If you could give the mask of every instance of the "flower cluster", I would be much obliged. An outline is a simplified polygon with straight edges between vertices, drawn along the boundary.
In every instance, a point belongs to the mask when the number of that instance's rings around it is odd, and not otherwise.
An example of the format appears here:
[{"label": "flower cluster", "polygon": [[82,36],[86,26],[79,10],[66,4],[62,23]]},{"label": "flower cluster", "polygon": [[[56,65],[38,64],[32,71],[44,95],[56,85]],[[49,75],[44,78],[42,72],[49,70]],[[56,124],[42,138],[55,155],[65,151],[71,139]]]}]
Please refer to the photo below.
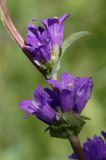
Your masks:
[{"label": "flower cluster", "polygon": [[21,109],[29,113],[30,114],[34,115],[48,124],[51,124],[58,120],[58,111],[61,110],[61,112],[74,112],[78,114],[80,114],[85,106],[91,95],[93,83],[91,78],[82,78],[76,77],[78,78],[73,77],[72,75],[68,73],[64,73],[61,78],[61,82],[60,82],[57,80],[47,80],[47,82],[51,85],[53,89],[45,88],[43,89],[41,86],[36,89],[34,95],[34,100],[27,100],[20,103],[20,105]]},{"label": "flower cluster", "polygon": [[[49,125],[48,129],[49,129],[51,136],[61,138],[68,138],[73,135],[77,136],[85,123],[86,122],[82,120],[87,117],[79,116],[90,98],[92,92],[93,84],[92,78],[88,77],[81,78],[79,77],[75,77],[68,73],[63,73],[61,77],[61,81],[54,79],[50,78],[47,82],[52,88],[44,88],[41,86],[37,87],[34,93],[34,100],[25,100],[20,103],[20,108],[28,113],[26,117],[30,115],[36,116],[38,118]],[[61,50],[63,41],[64,31],[64,21],[71,15],[67,14],[59,18],[55,17],[56,18],[50,18],[42,21],[44,27],[37,27],[31,22],[28,27],[28,31],[25,43],[25,47],[32,59],[35,63],[41,67],[45,67],[48,73],[50,66],[54,70],[53,66],[56,66],[61,54]],[[101,137],[94,136],[93,139],[87,139],[87,142],[84,143],[82,152],[85,153],[81,156],[84,158],[80,158],[80,153],[76,152],[68,158],[83,160],[86,156],[86,160],[106,160],[106,145]],[[101,132],[104,137],[106,140],[106,132]],[[46,75],[46,79],[48,79]]]},{"label": "flower cluster", "polygon": [[26,48],[31,56],[35,62],[46,64],[46,63],[50,63],[50,61],[56,61],[58,58],[61,51],[62,41],[63,43],[64,27],[64,21],[70,16],[69,14],[65,14],[65,15],[59,18],[55,17],[56,18],[51,18],[44,20],[42,20],[42,22],[45,27],[37,27],[32,23],[30,23],[28,27],[28,31],[26,39]]},{"label": "flower cluster", "polygon": [[[0,7],[2,15],[3,20],[6,25],[9,32],[30,60],[42,74],[47,79],[47,83],[51,85],[51,89],[40,86],[35,90],[34,95],[34,100],[26,100],[20,103],[20,108],[29,114],[25,115],[27,116],[32,115],[37,117],[41,120],[49,125],[48,129],[50,130],[50,135],[55,137],[62,138],[67,138],[71,143],[73,149],[75,153],[70,156],[69,159],[90,160],[106,160],[106,145],[104,141],[106,138],[106,132],[101,132],[104,139],[101,137],[94,136],[93,139],[89,139],[84,143],[82,148],[79,140],[77,136],[85,123],[84,120],[88,118],[80,115],[86,104],[90,98],[92,91],[93,83],[92,78],[88,77],[84,78],[77,77],[73,77],[71,74],[67,73],[62,74],[61,81],[56,80],[56,76],[60,65],[60,61],[63,54],[69,45],[79,37],[89,34],[87,32],[83,32],[73,35],[75,36],[69,37],[63,44],[64,28],[64,21],[71,15],[66,14],[59,18],[57,17],[47,19],[42,21],[44,27],[37,27],[31,22],[28,27],[28,31],[25,42],[17,31],[9,15],[5,0],[0,0]],[[55,80],[52,78],[55,77]]]},{"label": "flower cluster", "polygon": [[63,73],[65,74],[62,74],[61,78],[61,82],[60,82],[57,80],[48,80],[46,81],[56,89],[59,101],[59,104],[60,108],[64,111],[62,112],[67,112],[74,111],[76,113],[81,113],[86,104],[89,99],[91,95],[93,84],[93,82],[91,78],[84,78],[76,77],[76,78],[72,76],[72,75],[68,73]]},{"label": "flower cluster", "polygon": [[[92,138],[94,139],[87,139],[87,141],[83,144],[83,148],[86,158],[86,160],[106,160],[106,145],[104,141],[101,137],[97,137],[96,135]],[[69,158],[73,159],[77,159],[77,156],[74,154],[72,154]],[[106,140],[106,133],[104,132],[102,132],[102,134],[105,140]]]}]

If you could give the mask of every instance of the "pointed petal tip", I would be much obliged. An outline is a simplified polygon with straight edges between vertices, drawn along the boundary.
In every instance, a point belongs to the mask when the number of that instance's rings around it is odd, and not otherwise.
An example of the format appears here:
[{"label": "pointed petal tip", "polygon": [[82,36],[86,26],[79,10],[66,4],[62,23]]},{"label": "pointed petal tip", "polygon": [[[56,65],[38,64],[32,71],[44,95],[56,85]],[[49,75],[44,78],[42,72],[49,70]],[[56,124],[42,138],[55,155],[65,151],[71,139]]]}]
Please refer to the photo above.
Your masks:
[{"label": "pointed petal tip", "polygon": [[64,14],[64,16],[68,18],[69,17],[73,15],[74,14],[68,13]]},{"label": "pointed petal tip", "polygon": [[34,92],[34,96],[35,98],[37,94],[43,90],[43,87],[42,86],[38,86],[35,90]]},{"label": "pointed petal tip", "polygon": [[26,101],[22,101],[19,105],[20,109],[28,113],[33,114],[31,113],[35,112],[35,108],[33,104],[33,101],[31,100],[24,100]]},{"label": "pointed petal tip", "polygon": [[73,15],[67,13],[65,14],[59,18],[60,22],[60,23],[64,23],[64,21],[69,17]]},{"label": "pointed petal tip", "polygon": [[32,28],[36,29],[36,27],[31,21],[28,25],[27,29],[28,27],[28,31],[29,30]]},{"label": "pointed petal tip", "polygon": [[42,20],[41,22],[46,26],[48,25],[48,21],[50,20],[54,21],[55,20],[60,20],[61,23],[65,21],[65,19],[66,19],[71,16],[73,15],[71,14],[66,13],[65,15],[64,13],[64,15],[60,17],[56,17],[55,15],[55,17]]}]

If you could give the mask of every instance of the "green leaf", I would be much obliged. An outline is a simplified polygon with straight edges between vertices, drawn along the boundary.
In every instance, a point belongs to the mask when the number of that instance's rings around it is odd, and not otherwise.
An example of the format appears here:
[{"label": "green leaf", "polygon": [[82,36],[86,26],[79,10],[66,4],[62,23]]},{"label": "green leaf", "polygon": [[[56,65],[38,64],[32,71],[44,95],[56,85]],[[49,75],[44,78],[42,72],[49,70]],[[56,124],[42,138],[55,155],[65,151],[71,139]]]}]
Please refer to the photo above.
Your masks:
[{"label": "green leaf", "polygon": [[63,43],[61,50],[61,52],[60,56],[53,67],[52,72],[52,74],[57,75],[57,73],[60,68],[62,57],[64,53],[65,53],[68,48],[69,47],[77,40],[82,37],[89,35],[91,35],[91,33],[86,31],[81,31],[74,33],[69,36]]},{"label": "green leaf", "polygon": [[63,43],[62,48],[62,56],[66,51],[74,42],[82,37],[89,35],[91,35],[91,33],[87,31],[80,31],[75,33],[74,33],[70,35],[69,36]]}]

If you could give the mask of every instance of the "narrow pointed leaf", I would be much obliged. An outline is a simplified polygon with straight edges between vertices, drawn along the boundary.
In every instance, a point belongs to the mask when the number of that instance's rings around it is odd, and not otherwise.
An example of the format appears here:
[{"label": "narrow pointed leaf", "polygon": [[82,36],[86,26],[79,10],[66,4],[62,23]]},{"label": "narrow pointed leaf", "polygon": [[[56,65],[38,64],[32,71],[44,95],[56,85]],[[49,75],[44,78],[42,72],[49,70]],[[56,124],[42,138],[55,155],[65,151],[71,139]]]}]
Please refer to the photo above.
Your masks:
[{"label": "narrow pointed leaf", "polygon": [[53,74],[57,74],[58,70],[60,69],[60,65],[61,61],[63,55],[70,46],[76,41],[82,37],[89,35],[91,35],[91,33],[86,31],[81,31],[74,33],[69,36],[63,43],[62,48],[62,52],[60,57],[56,63],[53,68],[53,72],[52,70]]},{"label": "narrow pointed leaf", "polygon": [[63,43],[62,48],[62,56],[68,48],[69,47],[77,40],[81,38],[82,37],[89,35],[91,35],[91,33],[87,31],[81,31],[74,33],[69,36]]}]

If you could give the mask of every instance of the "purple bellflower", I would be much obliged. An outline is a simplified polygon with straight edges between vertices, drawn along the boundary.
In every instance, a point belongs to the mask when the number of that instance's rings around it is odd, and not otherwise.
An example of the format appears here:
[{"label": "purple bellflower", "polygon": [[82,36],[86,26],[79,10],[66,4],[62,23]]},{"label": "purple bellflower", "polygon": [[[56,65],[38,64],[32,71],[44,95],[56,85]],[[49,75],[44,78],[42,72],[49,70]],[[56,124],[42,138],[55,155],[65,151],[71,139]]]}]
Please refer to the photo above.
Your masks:
[{"label": "purple bellflower", "polygon": [[[38,117],[41,120],[48,124],[50,124],[54,122],[56,118],[56,111],[51,107],[52,106],[52,97],[49,96],[48,93],[46,93],[40,85],[35,91],[34,96],[34,100],[26,100],[20,103],[20,108],[25,111],[29,113],[29,115],[31,114]],[[50,103],[51,105],[50,107]]]},{"label": "purple bellflower", "polygon": [[91,78],[82,78],[76,77],[78,78],[73,77],[71,74],[67,73],[63,73],[61,78],[61,82],[60,82],[57,80],[47,80],[48,83],[53,86],[53,87],[56,91],[59,102],[59,104],[60,108],[64,111],[62,112],[69,112],[74,111],[76,113],[81,113],[87,102],[90,98],[92,90],[93,84],[93,82]]},{"label": "purple bellflower", "polygon": [[[87,141],[83,144],[83,148],[86,158],[86,160],[106,160],[106,144],[105,144],[103,139],[101,137],[97,137],[96,135],[92,138],[94,139],[87,139]],[[69,158],[73,159],[77,159],[76,155],[75,154],[71,154],[73,155],[69,156]],[[104,132],[102,132],[102,134],[105,140],[106,140],[106,133]]]},{"label": "purple bellflower", "polygon": [[42,20],[44,27],[37,27],[32,23],[30,23],[28,27],[28,31],[26,39],[26,48],[28,52],[34,61],[40,63],[38,62],[45,64],[51,62],[49,61],[54,61],[58,59],[60,52],[61,46],[62,46],[64,31],[64,22],[70,15],[68,14],[66,14],[59,18],[55,17],[56,18],[51,18],[44,20]]},{"label": "purple bellflower", "polygon": [[62,74],[61,82],[60,82],[56,80],[47,80],[47,82],[53,86],[53,89],[45,88],[43,89],[41,86],[36,89],[34,95],[34,100],[27,100],[20,103],[20,108],[28,113],[36,116],[40,119],[49,124],[52,124],[59,119],[59,111],[60,109],[62,113],[74,111],[72,112],[79,113],[79,115],[85,106],[91,95],[92,87],[92,79],[90,78],[78,78],[80,77],[74,78],[71,74],[67,73],[63,73],[65,74]]}]

